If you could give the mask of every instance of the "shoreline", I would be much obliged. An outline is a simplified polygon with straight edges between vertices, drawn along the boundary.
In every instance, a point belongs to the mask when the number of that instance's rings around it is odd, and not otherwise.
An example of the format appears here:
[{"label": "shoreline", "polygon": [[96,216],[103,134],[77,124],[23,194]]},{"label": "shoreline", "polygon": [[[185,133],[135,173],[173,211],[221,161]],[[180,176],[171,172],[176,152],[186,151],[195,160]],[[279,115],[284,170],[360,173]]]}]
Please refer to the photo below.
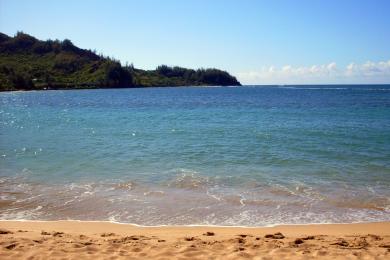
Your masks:
[{"label": "shoreline", "polygon": [[15,222],[42,223],[90,223],[111,224],[129,226],[137,228],[185,228],[189,227],[220,228],[258,229],[274,228],[281,227],[293,227],[297,226],[301,227],[310,226],[320,226],[333,225],[337,226],[350,225],[374,225],[379,224],[390,225],[390,220],[368,221],[356,222],[334,223],[311,223],[289,224],[273,224],[262,226],[228,225],[197,224],[192,224],[176,225],[172,224],[150,225],[145,225],[133,223],[120,222],[116,221],[106,220],[89,220],[69,219],[47,220],[40,220],[18,219],[0,219],[0,223],[5,222],[9,222],[11,223]]},{"label": "shoreline", "polygon": [[270,227],[229,227],[207,226],[167,226],[149,227],[118,223],[95,221],[76,221],[72,220],[52,221],[18,221],[1,220],[0,225],[0,259],[24,259],[32,256],[36,257],[73,259],[88,258],[125,258],[132,257],[136,259],[146,258],[151,259],[181,259],[185,258],[198,259],[208,258],[217,259],[237,259],[241,258],[260,259],[265,256],[269,259],[299,259],[304,258],[343,259],[347,258],[356,259],[385,259],[390,257],[390,221],[384,222],[357,223],[349,224],[324,224],[282,225]]},{"label": "shoreline", "polygon": [[76,232],[84,229],[78,229],[81,227],[86,227],[88,232],[91,230],[102,230],[104,229],[134,231],[138,230],[143,231],[163,230],[167,229],[172,230],[181,230],[185,231],[198,229],[201,230],[207,229],[218,230],[229,230],[265,233],[263,232],[283,231],[289,234],[299,234],[303,232],[312,232],[324,235],[351,234],[362,234],[369,233],[369,231],[383,235],[390,235],[390,221],[367,222],[353,223],[325,223],[303,224],[278,224],[270,226],[229,226],[207,225],[165,225],[147,226],[129,223],[125,223],[109,221],[95,221],[73,220],[55,220],[51,221],[43,220],[0,220],[0,229],[5,228],[7,229],[28,227],[31,228],[55,228],[72,232]]}]

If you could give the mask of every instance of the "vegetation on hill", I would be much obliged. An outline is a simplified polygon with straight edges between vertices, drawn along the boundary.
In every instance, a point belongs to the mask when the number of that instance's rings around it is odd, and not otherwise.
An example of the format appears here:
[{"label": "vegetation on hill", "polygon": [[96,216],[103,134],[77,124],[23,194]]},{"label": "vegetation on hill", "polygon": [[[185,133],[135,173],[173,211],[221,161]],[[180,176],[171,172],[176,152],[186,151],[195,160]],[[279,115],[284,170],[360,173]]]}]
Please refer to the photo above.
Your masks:
[{"label": "vegetation on hill", "polygon": [[132,66],[123,66],[117,60],[97,54],[93,51],[78,48],[69,40],[52,40],[42,41],[20,31],[13,37],[0,33],[0,90],[17,90],[81,88],[115,88],[163,86],[194,86],[211,85],[215,86],[240,85],[236,78],[223,71],[216,69],[200,69],[196,70],[162,65],[153,70],[145,70],[137,69]]}]

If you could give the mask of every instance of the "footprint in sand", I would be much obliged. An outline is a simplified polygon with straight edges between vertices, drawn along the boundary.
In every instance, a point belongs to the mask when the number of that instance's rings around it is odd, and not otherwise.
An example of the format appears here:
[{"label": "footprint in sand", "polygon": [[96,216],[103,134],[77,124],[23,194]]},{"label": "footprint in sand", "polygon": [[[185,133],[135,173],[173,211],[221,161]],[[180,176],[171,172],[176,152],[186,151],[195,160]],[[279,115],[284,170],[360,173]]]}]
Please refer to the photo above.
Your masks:
[{"label": "footprint in sand", "polygon": [[107,237],[116,236],[116,234],[114,233],[103,233],[99,236],[103,237]]},{"label": "footprint in sand", "polygon": [[4,247],[9,250],[10,250],[14,249],[17,245],[17,243],[11,243],[13,244],[8,244],[10,245]]},{"label": "footprint in sand", "polygon": [[0,229],[0,234],[13,234],[13,232],[5,229]]},{"label": "footprint in sand", "polygon": [[265,238],[280,239],[284,239],[286,237],[280,232],[276,232],[278,233],[271,234],[267,234],[266,233]]}]

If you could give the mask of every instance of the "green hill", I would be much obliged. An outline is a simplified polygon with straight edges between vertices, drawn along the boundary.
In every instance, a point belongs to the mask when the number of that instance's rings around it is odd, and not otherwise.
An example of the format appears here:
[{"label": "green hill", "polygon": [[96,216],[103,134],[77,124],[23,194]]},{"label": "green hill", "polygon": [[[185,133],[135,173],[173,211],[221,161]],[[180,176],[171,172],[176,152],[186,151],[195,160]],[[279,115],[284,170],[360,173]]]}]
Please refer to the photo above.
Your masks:
[{"label": "green hill", "polygon": [[215,86],[240,85],[236,78],[223,71],[216,69],[201,69],[195,70],[178,67],[170,67],[162,65],[153,70],[143,70],[134,68],[130,66],[122,66],[119,61],[97,54],[90,50],[81,49],[73,45],[70,40],[52,40],[42,41],[20,31],[13,37],[0,33],[0,90],[62,89],[72,88],[116,88],[164,86],[199,86],[208,85]]}]

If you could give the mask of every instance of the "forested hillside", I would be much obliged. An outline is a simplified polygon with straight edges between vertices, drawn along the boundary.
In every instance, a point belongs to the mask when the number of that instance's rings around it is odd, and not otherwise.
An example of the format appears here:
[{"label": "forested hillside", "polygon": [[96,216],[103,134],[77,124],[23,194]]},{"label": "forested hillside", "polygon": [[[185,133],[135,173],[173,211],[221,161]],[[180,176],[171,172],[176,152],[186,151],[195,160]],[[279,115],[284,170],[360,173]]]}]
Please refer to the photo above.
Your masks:
[{"label": "forested hillside", "polygon": [[224,71],[216,69],[200,69],[196,70],[162,65],[153,70],[145,70],[137,69],[132,66],[122,66],[119,61],[102,55],[97,55],[94,51],[77,48],[68,38],[62,41],[56,40],[41,41],[27,34],[20,32],[13,37],[0,33],[0,90],[22,90],[45,89],[88,88],[116,88],[164,86],[215,86],[240,85],[236,78]]}]

